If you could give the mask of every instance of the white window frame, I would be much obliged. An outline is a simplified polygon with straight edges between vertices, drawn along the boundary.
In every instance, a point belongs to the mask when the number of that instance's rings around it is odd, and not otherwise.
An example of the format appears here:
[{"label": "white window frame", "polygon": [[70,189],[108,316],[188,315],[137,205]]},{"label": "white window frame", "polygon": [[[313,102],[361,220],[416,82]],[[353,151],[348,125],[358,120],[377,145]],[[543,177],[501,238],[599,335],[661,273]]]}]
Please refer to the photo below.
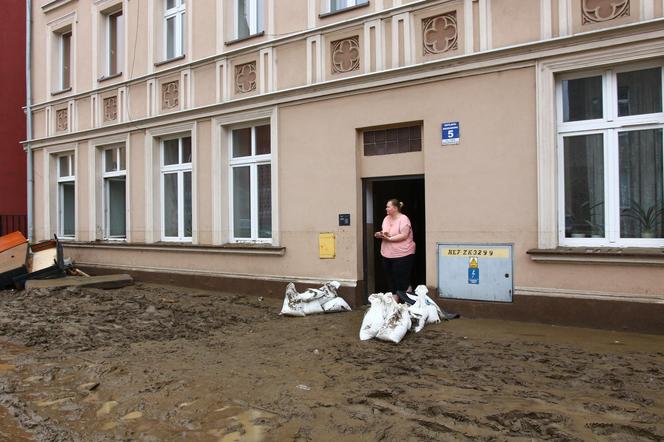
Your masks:
[{"label": "white window frame", "polygon": [[[179,57],[184,55],[184,32],[186,8],[185,0],[175,0],[175,5],[172,9],[167,9],[167,0],[163,0],[164,2],[163,36],[164,40],[163,44],[164,52],[164,60],[167,60]],[[172,18],[175,20],[174,51],[173,57],[168,57],[168,20]]]},{"label": "white window frame", "polygon": [[[274,173],[272,165],[273,140],[271,135],[270,144],[270,154],[256,155],[256,127],[268,125],[271,129],[271,121],[265,121],[263,122],[253,122],[231,127],[228,132],[229,136],[228,148],[229,162],[229,215],[230,241],[236,243],[266,243],[271,244],[274,236],[274,204],[272,204],[271,211],[271,230],[272,234],[270,238],[259,238],[258,225],[258,179],[257,170],[259,165],[270,164],[271,178]],[[251,238],[236,237],[234,227],[234,186],[233,179],[235,167],[250,167],[250,187],[251,229]],[[251,155],[237,158],[233,158],[233,130],[251,128]],[[272,193],[273,191],[272,180],[271,182]],[[271,197],[274,198],[274,192]]]},{"label": "white window frame", "polygon": [[[124,11],[122,9],[107,13],[104,17],[105,29],[105,76],[112,76],[121,74],[124,70],[124,56],[125,52],[124,31],[125,24],[124,15]],[[117,50],[116,57],[117,58],[116,63],[117,68],[116,72],[111,72],[111,17],[121,15],[122,17],[121,26],[116,26],[116,35],[117,39],[116,50]]]},{"label": "white window frame", "polygon": [[235,25],[235,39],[246,38],[256,35],[264,31],[264,6],[263,0],[249,0],[249,9],[248,13],[249,23],[249,35],[240,37],[239,32],[239,25],[240,21],[239,10],[239,4],[241,0],[234,0],[235,14],[234,27]]},{"label": "white window frame", "polygon": [[[56,155],[57,194],[58,232],[58,237],[69,239],[74,239],[76,235],[76,203],[74,209],[74,235],[64,235],[64,195],[62,191],[62,184],[67,183],[74,183],[74,191],[76,191],[76,186],[75,182],[76,178],[75,159],[75,153],[71,151]],[[69,174],[61,177],[60,160],[65,157],[68,158],[68,166]]]},{"label": "white window frame", "polygon": [[[332,12],[341,11],[345,9],[364,4],[368,4],[368,0],[327,0],[327,12]],[[339,7],[332,11],[332,5],[336,3],[342,3],[345,5]]]},{"label": "white window frame", "polygon": [[[108,146],[102,149],[102,170],[103,192],[102,196],[103,218],[103,240],[127,241],[127,233],[126,229],[128,224],[126,218],[125,221],[125,235],[119,236],[114,236],[110,235],[110,211],[109,182],[108,178],[125,177],[125,218],[128,216],[127,203],[127,173],[126,168],[127,160],[126,156],[127,152],[125,144],[117,144],[119,145]],[[115,150],[118,160],[116,169],[112,171],[107,171],[106,166],[106,151]],[[120,149],[124,149],[125,161],[125,168],[121,169],[120,153],[123,151]]]},{"label": "white window frame", "polygon": [[[660,61],[645,62],[628,64],[610,68],[589,70],[581,72],[561,75],[556,79],[557,127],[557,145],[558,241],[561,246],[582,247],[664,247],[664,238],[620,238],[619,145],[619,133],[629,131],[655,129],[662,129],[664,138],[664,102],[662,106],[663,112],[622,117],[618,117],[617,88],[617,74],[659,67],[662,73],[662,95],[664,101],[664,64]],[[604,206],[605,234],[604,238],[566,238],[565,233],[564,137],[594,134],[603,133],[604,177]],[[562,81],[589,77],[602,75],[603,117],[599,119],[563,122],[563,100]]]},{"label": "white window frame", "polygon": [[[182,158],[183,146],[182,139],[187,137],[191,138],[192,160],[193,162],[193,138],[191,134],[181,134],[161,138],[160,143],[160,197],[161,211],[160,215],[161,219],[161,240],[167,242],[192,242],[193,238],[194,218],[193,220],[194,200],[194,179],[192,162],[184,163]],[[165,207],[164,178],[166,174],[177,174],[178,186],[178,236],[166,236],[165,227]],[[192,174],[192,193],[191,197],[192,201],[192,236],[184,236],[184,173],[189,172]],[[170,165],[164,165],[164,142],[168,141],[178,139],[178,153],[179,163]]]},{"label": "white window frame", "polygon": [[[63,91],[72,88],[73,55],[73,30],[68,30],[58,34],[58,79],[59,77],[58,86],[60,91]],[[65,87],[64,62],[64,40],[66,35],[69,35],[69,70],[68,75],[69,85]]]}]

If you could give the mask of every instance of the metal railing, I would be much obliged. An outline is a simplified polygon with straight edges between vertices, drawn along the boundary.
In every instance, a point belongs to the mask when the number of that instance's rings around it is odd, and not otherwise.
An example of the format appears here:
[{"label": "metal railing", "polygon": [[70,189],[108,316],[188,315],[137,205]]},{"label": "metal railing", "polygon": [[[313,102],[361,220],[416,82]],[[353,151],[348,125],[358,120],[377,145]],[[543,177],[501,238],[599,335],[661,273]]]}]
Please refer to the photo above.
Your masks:
[{"label": "metal railing", "polygon": [[20,231],[23,235],[27,237],[27,215],[0,215],[0,236],[6,235],[15,231]]}]

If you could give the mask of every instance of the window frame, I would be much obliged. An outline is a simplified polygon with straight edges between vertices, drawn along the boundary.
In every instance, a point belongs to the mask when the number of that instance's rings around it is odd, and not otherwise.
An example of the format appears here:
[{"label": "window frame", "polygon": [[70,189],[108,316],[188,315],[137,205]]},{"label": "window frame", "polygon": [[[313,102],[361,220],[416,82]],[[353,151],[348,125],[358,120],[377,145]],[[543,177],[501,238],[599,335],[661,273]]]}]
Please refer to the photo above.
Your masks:
[{"label": "window frame", "polygon": [[[228,147],[228,164],[229,172],[228,176],[229,196],[229,238],[231,243],[243,243],[272,244],[274,236],[274,196],[271,197],[271,236],[268,238],[259,238],[258,177],[258,166],[265,165],[270,165],[271,179],[274,172],[272,165],[272,159],[273,145],[271,120],[265,121],[258,121],[237,125],[230,127],[228,133],[229,138]],[[234,213],[234,169],[248,166],[250,170],[250,199],[251,221],[251,236],[248,238],[235,236]],[[247,128],[251,128],[251,155],[233,158],[233,131]],[[262,126],[268,126],[270,129],[270,154],[256,155],[256,128]],[[272,180],[270,185],[272,190]]]},{"label": "window frame", "polygon": [[[123,74],[124,69],[124,60],[125,50],[124,43],[125,22],[123,9],[118,9],[104,14],[105,38],[105,65],[104,74],[106,77],[110,77]],[[111,72],[112,59],[111,52],[111,19],[118,16],[122,16],[121,26],[117,25],[118,22],[116,18],[116,67],[115,72]]]},{"label": "window frame", "polygon": [[240,19],[239,12],[240,10],[239,5],[241,0],[234,0],[234,26],[235,32],[233,37],[237,40],[243,40],[258,35],[265,30],[264,4],[263,0],[249,0],[249,10],[248,14],[249,20],[249,34],[245,36],[240,36]]},{"label": "window frame", "polygon": [[[101,149],[101,155],[102,187],[103,185],[102,194],[103,226],[103,239],[110,241],[127,241],[127,219],[128,215],[127,182],[127,149],[124,143],[106,146]],[[120,177],[125,177],[125,234],[121,236],[118,235],[114,236],[110,234],[110,215],[109,178],[117,178]],[[107,171],[106,166],[106,151],[113,150],[117,150],[118,160],[122,148],[124,151],[125,158],[124,163],[124,169],[121,168],[121,163],[119,160],[115,171]]]},{"label": "window frame", "polygon": [[[619,152],[619,135],[623,132],[657,129],[662,129],[662,148],[664,157],[664,62],[657,60],[643,61],[558,75],[555,83],[556,93],[556,126],[557,202],[558,244],[562,246],[581,247],[664,247],[664,238],[620,238],[620,175]],[[565,210],[564,140],[568,137],[603,133],[604,179],[604,238],[566,238]],[[660,67],[663,108],[660,112],[618,117],[618,74],[650,69]],[[603,116],[599,119],[563,122],[563,95],[562,84],[564,80],[592,77],[602,75]]]},{"label": "window frame", "polygon": [[[175,0],[175,5],[172,9],[167,9],[167,4],[168,0],[163,0],[164,4],[163,27],[163,54],[165,62],[185,55],[184,47],[185,49],[185,33],[184,33],[186,13],[186,0]],[[168,19],[174,18],[175,27],[174,28],[174,40],[173,56],[169,57],[168,52]]]},{"label": "window frame", "polygon": [[[160,159],[159,158],[160,172],[160,202],[161,234],[161,240],[165,242],[193,242],[193,231],[194,227],[193,222],[194,192],[193,157],[193,138],[191,134],[179,134],[162,137],[159,141]],[[165,202],[164,183],[166,174],[177,174],[178,210],[178,236],[166,236],[165,221]],[[191,222],[192,228],[191,236],[184,236],[184,173],[191,172],[192,186],[191,192],[192,218]],[[164,165],[164,146],[166,141],[170,141],[176,139],[178,140],[178,164]],[[192,156],[192,161],[185,163],[182,162],[183,138],[190,138],[191,142]]]},{"label": "window frame", "polygon": [[[61,92],[72,88],[72,64],[73,56],[72,52],[73,34],[73,30],[70,29],[65,31],[58,33],[58,87]],[[65,48],[65,37],[68,36],[69,48],[69,58],[67,75],[65,76],[65,56],[64,52]],[[65,78],[67,79],[67,84],[65,84]]]},{"label": "window frame", "polygon": [[[74,233],[70,235],[64,233],[64,191],[63,193],[64,184],[73,183],[74,187],[74,192],[76,192],[76,153],[71,151],[67,151],[56,155],[55,154],[56,165],[57,199],[57,214],[58,226],[57,230],[59,238],[68,239],[75,239],[76,235],[76,200],[74,203],[74,211],[73,215],[74,221]],[[66,158],[68,158],[68,168],[69,174],[61,177],[61,158]]]},{"label": "window frame", "polygon": [[[369,0],[328,0],[327,5],[327,12],[333,14],[339,12],[362,5],[369,4]],[[339,1],[345,1],[345,6],[336,9],[332,9],[333,4],[337,4],[335,3]]]}]

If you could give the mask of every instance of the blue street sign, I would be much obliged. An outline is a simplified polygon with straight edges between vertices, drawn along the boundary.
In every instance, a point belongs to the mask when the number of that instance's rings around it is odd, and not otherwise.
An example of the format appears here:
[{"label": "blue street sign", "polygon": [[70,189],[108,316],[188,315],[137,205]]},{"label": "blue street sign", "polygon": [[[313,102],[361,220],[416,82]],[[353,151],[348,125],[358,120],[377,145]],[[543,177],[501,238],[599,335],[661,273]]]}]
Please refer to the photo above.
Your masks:
[{"label": "blue street sign", "polygon": [[479,284],[479,279],[480,275],[479,268],[468,268],[468,283],[471,284]]},{"label": "blue street sign", "polygon": [[442,133],[441,134],[442,145],[450,145],[459,144],[460,138],[460,129],[459,122],[446,122],[442,124],[441,129]]}]

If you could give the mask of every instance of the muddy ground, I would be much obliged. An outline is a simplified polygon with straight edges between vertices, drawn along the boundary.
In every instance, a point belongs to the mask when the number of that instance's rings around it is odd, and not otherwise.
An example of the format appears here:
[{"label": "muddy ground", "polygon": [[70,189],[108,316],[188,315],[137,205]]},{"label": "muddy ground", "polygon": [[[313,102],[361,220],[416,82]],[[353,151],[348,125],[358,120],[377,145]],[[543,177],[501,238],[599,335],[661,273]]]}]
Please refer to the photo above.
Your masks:
[{"label": "muddy ground", "polygon": [[0,292],[0,440],[166,441],[303,440],[568,440],[664,440],[664,337],[497,321],[459,319],[426,327],[420,334],[408,334],[400,345],[375,341],[359,342],[358,333],[364,311],[297,318],[279,317],[279,300],[142,284],[120,290],[70,289],[56,291]]}]

